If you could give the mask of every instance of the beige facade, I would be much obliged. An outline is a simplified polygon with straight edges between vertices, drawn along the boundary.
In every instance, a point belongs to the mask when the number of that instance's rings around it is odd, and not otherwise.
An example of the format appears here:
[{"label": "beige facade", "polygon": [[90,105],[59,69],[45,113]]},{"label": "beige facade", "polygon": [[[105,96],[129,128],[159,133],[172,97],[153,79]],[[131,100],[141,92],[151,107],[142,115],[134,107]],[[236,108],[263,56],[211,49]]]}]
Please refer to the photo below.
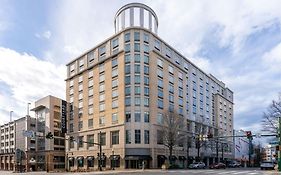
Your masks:
[{"label": "beige facade", "polygon": [[[98,169],[98,146],[87,143],[92,142],[99,143],[99,132],[103,132],[102,141],[106,143],[101,147],[105,157],[104,168],[139,168],[144,164],[148,168],[154,168],[161,167],[168,155],[168,150],[162,145],[157,143],[157,132],[161,127],[162,116],[169,110],[173,110],[183,117],[186,128],[185,128],[190,144],[185,144],[176,148],[173,153],[179,166],[186,166],[185,158],[191,159],[196,156],[196,150],[193,138],[199,135],[206,135],[211,132],[216,135],[232,135],[233,125],[233,93],[224,84],[211,75],[208,75],[156,35],[155,31],[145,25],[135,26],[132,19],[132,24],[128,26],[118,25],[118,33],[92,49],[67,64],[66,95],[67,102],[70,104],[68,110],[68,138],[72,135],[76,141],[67,141],[66,146],[68,169],[73,170]],[[200,155],[207,164],[214,161],[216,147],[213,145],[200,148]],[[142,4],[134,3],[120,8],[126,11],[139,7],[140,15],[152,9]],[[233,158],[232,147],[233,142],[229,141],[224,158]],[[220,103],[222,103],[222,116],[220,116]],[[134,13],[129,13],[131,18],[136,13],[133,9]],[[140,25],[145,19],[140,18]]]}]

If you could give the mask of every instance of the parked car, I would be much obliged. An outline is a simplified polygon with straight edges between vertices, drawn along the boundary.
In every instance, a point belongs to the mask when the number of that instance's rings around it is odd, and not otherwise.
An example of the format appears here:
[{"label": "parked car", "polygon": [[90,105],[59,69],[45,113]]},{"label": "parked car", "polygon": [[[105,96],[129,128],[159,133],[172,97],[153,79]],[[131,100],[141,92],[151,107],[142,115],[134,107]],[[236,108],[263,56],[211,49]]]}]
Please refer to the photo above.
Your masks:
[{"label": "parked car", "polygon": [[189,165],[190,170],[191,169],[201,169],[206,167],[205,163],[203,162],[196,162]]},{"label": "parked car", "polygon": [[264,161],[262,162],[261,162],[260,166],[261,170],[264,170],[269,169],[274,170],[274,165],[275,167],[274,162],[270,161]]},{"label": "parked car", "polygon": [[241,167],[241,163],[237,162],[230,162],[228,165],[228,167],[232,168]]},{"label": "parked car", "polygon": [[216,163],[212,164],[208,167],[211,169],[225,169],[226,167],[227,166],[223,163]]}]

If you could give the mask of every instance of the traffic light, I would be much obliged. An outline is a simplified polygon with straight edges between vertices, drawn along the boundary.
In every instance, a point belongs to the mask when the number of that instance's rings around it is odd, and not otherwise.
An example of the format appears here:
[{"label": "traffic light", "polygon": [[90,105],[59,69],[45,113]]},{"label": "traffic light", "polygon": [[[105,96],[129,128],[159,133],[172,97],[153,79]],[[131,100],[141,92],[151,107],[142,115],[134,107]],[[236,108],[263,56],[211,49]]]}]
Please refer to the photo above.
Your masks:
[{"label": "traffic light", "polygon": [[248,139],[252,139],[252,135],[251,131],[246,131],[246,136]]},{"label": "traffic light", "polygon": [[48,132],[47,136],[46,134],[46,139],[53,139],[54,137],[52,133],[50,132]]}]

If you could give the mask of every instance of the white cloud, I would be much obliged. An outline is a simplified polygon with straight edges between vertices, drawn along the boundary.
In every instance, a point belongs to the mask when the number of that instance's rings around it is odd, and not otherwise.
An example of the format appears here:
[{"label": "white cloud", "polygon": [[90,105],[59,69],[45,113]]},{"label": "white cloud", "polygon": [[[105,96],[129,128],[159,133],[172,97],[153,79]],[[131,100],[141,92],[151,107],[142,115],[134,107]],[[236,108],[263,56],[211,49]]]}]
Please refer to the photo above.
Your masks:
[{"label": "white cloud", "polygon": [[281,71],[281,43],[280,43],[277,45],[271,50],[263,55],[263,61],[264,63],[267,67],[268,68],[272,71],[277,72],[281,72],[280,69]]},{"label": "white cloud", "polygon": [[0,114],[2,114],[0,118],[0,123],[8,120],[8,111],[13,110],[17,117],[24,116],[26,113],[26,107],[28,102],[32,102],[48,95],[53,95],[61,98],[65,98],[65,85],[64,78],[65,80],[66,69],[64,65],[55,65],[49,62],[40,60],[33,56],[26,53],[19,53],[13,50],[1,47],[0,48],[0,88],[2,86],[6,87],[0,91]]},{"label": "white cloud", "polygon": [[50,39],[51,35],[52,35],[50,31],[46,31],[41,34],[36,33],[35,36],[40,39]]}]

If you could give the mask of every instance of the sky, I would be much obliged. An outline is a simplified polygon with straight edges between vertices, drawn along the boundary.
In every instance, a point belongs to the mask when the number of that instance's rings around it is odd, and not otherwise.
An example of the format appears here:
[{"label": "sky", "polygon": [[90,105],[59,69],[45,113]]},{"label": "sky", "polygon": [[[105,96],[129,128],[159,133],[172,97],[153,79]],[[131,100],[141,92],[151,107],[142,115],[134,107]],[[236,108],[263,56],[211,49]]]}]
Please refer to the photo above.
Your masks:
[{"label": "sky", "polygon": [[[281,88],[281,4],[279,0],[216,0],[212,1],[206,0],[151,0],[138,1],[149,6],[156,12],[159,20],[158,36],[164,40],[207,73],[211,73],[226,84],[234,93],[234,128],[259,132],[263,113],[272,100],[277,98]],[[14,111],[13,118],[23,117],[27,112],[27,103],[31,102],[31,108],[35,106],[33,102],[49,94],[65,99],[65,92],[66,64],[77,56],[115,34],[113,20],[116,12],[122,6],[133,1],[124,0],[120,1],[111,1],[83,0],[79,1],[71,0],[48,1],[26,0],[19,1],[13,0],[0,0],[1,7],[0,12],[0,124],[8,122],[10,111]]]}]

